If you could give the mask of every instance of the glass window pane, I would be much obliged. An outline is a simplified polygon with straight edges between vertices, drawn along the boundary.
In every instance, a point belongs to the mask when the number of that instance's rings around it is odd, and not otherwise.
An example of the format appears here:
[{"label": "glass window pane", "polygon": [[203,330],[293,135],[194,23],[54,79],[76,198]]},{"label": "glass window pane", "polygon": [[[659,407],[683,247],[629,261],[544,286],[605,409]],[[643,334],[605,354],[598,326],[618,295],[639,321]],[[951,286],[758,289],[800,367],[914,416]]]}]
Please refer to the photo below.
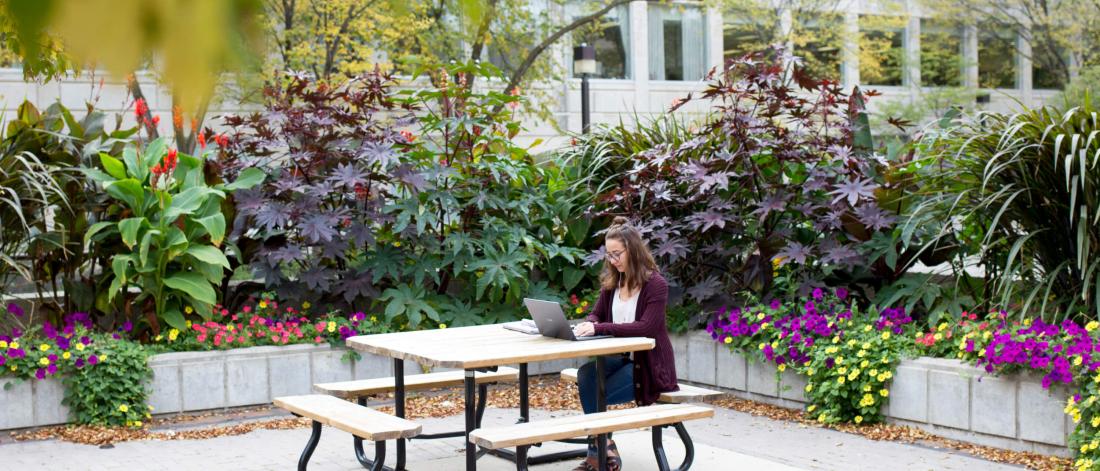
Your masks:
[{"label": "glass window pane", "polygon": [[651,80],[680,80],[693,81],[702,79],[706,66],[706,48],[703,15],[701,9],[694,7],[649,5],[648,9],[649,75]]},{"label": "glass window pane", "polygon": [[[622,79],[630,78],[629,41],[629,18],[628,7],[624,5],[613,9],[599,19],[573,31],[571,37],[574,46],[586,43],[593,46],[596,52],[597,73],[591,76],[595,78]],[[590,13],[593,7],[600,4],[584,2],[580,3],[573,2],[566,5],[568,14],[574,20]],[[567,62],[572,75],[572,48],[567,53]]]},{"label": "glass window pane", "polygon": [[753,52],[769,50],[770,45],[781,42],[780,23],[774,9],[760,7],[753,4],[726,9],[723,14],[723,60],[729,60],[739,58]]},{"label": "glass window pane", "polygon": [[1051,46],[1045,41],[1039,40],[1040,36],[1037,33],[1035,37],[1038,41],[1032,47],[1032,71],[1033,89],[1052,89],[1059,90],[1064,89],[1068,75],[1070,57],[1066,50],[1057,46]]},{"label": "glass window pane", "polygon": [[863,15],[859,19],[859,45],[860,83],[872,85],[899,86],[904,83],[905,29],[907,21],[904,17]]},{"label": "glass window pane", "polygon": [[978,30],[978,54],[979,86],[983,88],[1013,88],[1017,87],[1015,33],[990,25],[979,25]]},{"label": "glass window pane", "polygon": [[845,27],[841,14],[819,12],[812,16],[806,15],[799,18],[794,27],[792,38],[794,46],[794,54],[802,58],[804,67],[814,77],[840,80],[840,67],[842,58],[841,49],[843,45],[843,34]]},{"label": "glass window pane", "polygon": [[963,59],[962,50],[962,26],[953,23],[935,19],[921,18],[920,38],[921,48],[920,54],[921,86],[941,86],[956,87],[962,84]]}]

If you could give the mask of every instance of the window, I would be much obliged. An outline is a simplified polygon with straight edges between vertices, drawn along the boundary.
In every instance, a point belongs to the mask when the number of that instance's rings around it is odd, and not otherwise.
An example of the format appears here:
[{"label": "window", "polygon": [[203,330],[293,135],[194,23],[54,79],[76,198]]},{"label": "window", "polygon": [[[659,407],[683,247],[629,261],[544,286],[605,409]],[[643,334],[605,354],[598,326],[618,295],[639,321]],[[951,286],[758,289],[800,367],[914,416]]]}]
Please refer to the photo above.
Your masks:
[{"label": "window", "polygon": [[781,42],[780,22],[778,17],[773,9],[761,7],[754,4],[748,4],[737,8],[729,8],[723,13],[723,17],[726,21],[723,25],[723,59],[727,61],[733,59],[737,59],[753,52],[769,50],[770,45]]},{"label": "window", "polygon": [[963,31],[961,25],[945,21],[923,18],[921,22],[920,39],[921,47],[920,56],[921,86],[957,87],[962,84],[963,57],[962,52],[962,44]]},{"label": "window", "polygon": [[1017,83],[1017,49],[1015,45],[1016,37],[1014,32],[989,24],[978,26],[978,54],[979,86],[983,88],[1017,88]]},{"label": "window", "polygon": [[794,45],[794,54],[802,58],[804,67],[814,77],[840,80],[840,67],[842,58],[841,49],[843,42],[845,27],[842,15],[833,13],[817,12],[811,16],[807,14],[800,18],[796,24],[792,35],[792,41]]},{"label": "window", "polygon": [[905,47],[905,28],[907,21],[904,17],[882,16],[865,16],[859,17],[859,47],[860,83],[872,85],[899,86],[904,83]]},{"label": "window", "polygon": [[648,9],[649,57],[649,79],[657,80],[697,81],[702,79],[706,68],[706,46],[703,15],[699,8],[678,6],[673,7],[650,5]]},{"label": "window", "polygon": [[1066,80],[1070,66],[1070,56],[1064,48],[1056,45],[1051,45],[1049,41],[1045,41],[1037,35],[1033,36],[1037,41],[1032,47],[1032,59],[1033,89],[1049,89],[1060,90],[1065,88]]},{"label": "window", "polygon": [[[592,78],[625,79],[630,78],[629,43],[629,20],[628,7],[624,5],[614,8],[600,18],[572,32],[572,44],[576,46],[585,43],[593,46],[596,53],[597,71]],[[595,4],[586,2],[572,2],[567,4],[567,13],[574,20],[590,13]],[[572,48],[566,52],[566,60],[572,75]]]}]

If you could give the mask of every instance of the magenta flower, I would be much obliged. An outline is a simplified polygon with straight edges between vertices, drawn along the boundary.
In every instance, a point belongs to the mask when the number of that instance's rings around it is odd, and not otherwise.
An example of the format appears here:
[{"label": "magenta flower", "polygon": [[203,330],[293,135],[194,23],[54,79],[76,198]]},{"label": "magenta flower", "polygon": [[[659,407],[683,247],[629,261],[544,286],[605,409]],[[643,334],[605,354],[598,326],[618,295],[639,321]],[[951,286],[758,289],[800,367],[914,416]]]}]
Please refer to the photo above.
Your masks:
[{"label": "magenta flower", "polygon": [[25,312],[22,308],[13,302],[7,305],[7,312],[17,317],[21,317]]},{"label": "magenta flower", "polygon": [[41,368],[38,368],[35,373],[35,377],[40,380],[45,379],[46,373],[45,369]]},{"label": "magenta flower", "polygon": [[97,364],[99,360],[98,359],[97,355],[93,354],[88,357],[88,363],[89,365],[93,365]]}]

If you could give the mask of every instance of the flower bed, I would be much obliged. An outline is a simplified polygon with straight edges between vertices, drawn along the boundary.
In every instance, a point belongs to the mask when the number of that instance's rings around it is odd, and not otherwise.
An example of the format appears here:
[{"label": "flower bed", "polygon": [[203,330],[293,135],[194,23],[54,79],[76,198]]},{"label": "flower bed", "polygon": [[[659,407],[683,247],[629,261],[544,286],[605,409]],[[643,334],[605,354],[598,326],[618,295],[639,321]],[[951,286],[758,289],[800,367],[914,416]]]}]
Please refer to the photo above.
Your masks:
[{"label": "flower bed", "polygon": [[[1050,397],[1069,396],[1063,411],[1076,424],[1067,442],[1062,431],[1045,434],[1035,441],[1051,444],[1068,444],[1078,456],[1076,467],[1088,470],[1100,462],[1100,375],[1096,371],[1100,366],[1100,343],[1095,334],[1100,326],[1095,320],[1083,326],[1070,320],[1055,325],[1036,320],[1011,321],[1006,311],[993,311],[984,316],[965,312],[957,319],[944,320],[926,331],[918,328],[902,309],[891,308],[861,313],[841,289],[833,296],[816,289],[811,298],[792,303],[777,302],[721,311],[706,328],[713,341],[774,365],[779,374],[789,369],[804,379],[805,412],[825,423],[882,421],[895,408],[887,405],[896,384],[891,384],[902,358],[923,356],[955,359],[981,369],[959,370],[973,376],[1022,374],[1037,377],[1036,389]],[[974,423],[988,420],[987,415],[1002,413],[996,406],[974,403],[962,409],[966,414],[962,419],[957,413],[940,414],[944,426],[968,430]],[[938,374],[935,381],[943,383],[942,394],[969,394],[976,386]],[[1028,431],[1010,435],[1027,441]],[[921,420],[936,421],[926,410]],[[968,411],[983,410],[972,421]],[[1063,395],[1062,388],[1074,393]],[[1037,398],[1036,404],[1049,402]]]}]

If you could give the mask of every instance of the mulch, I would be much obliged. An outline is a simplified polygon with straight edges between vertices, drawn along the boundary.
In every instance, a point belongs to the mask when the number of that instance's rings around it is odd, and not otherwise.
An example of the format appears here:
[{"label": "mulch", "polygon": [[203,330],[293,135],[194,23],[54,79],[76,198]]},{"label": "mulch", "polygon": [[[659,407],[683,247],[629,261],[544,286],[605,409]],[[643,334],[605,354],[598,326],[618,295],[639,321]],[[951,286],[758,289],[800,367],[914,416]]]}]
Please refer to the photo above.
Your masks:
[{"label": "mulch", "polygon": [[[287,418],[283,412],[270,406],[261,406],[195,414],[176,414],[150,420],[141,428],[90,426],[55,426],[10,433],[11,438],[18,441],[55,439],[107,448],[118,442],[137,440],[193,440],[245,434],[255,430],[276,430],[308,428],[311,420],[303,418]],[[991,461],[1022,466],[1030,469],[1047,471],[1071,469],[1072,460],[1033,453],[1012,451],[977,445],[935,436],[918,428],[887,424],[857,425],[851,424],[823,425],[807,417],[800,411],[728,396],[711,403],[716,406],[775,420],[793,422],[808,427],[828,428],[865,437],[874,440],[902,442],[955,450]],[[405,415],[411,419],[446,417],[464,413],[464,400],[460,389],[451,388],[408,395]],[[531,408],[552,411],[570,410],[579,411],[580,407],[575,384],[559,381],[556,377],[532,378],[529,397]],[[518,388],[509,386],[490,389],[488,405],[495,408],[517,408],[519,404]],[[371,402],[377,410],[392,413],[392,395],[373,397]]]}]

